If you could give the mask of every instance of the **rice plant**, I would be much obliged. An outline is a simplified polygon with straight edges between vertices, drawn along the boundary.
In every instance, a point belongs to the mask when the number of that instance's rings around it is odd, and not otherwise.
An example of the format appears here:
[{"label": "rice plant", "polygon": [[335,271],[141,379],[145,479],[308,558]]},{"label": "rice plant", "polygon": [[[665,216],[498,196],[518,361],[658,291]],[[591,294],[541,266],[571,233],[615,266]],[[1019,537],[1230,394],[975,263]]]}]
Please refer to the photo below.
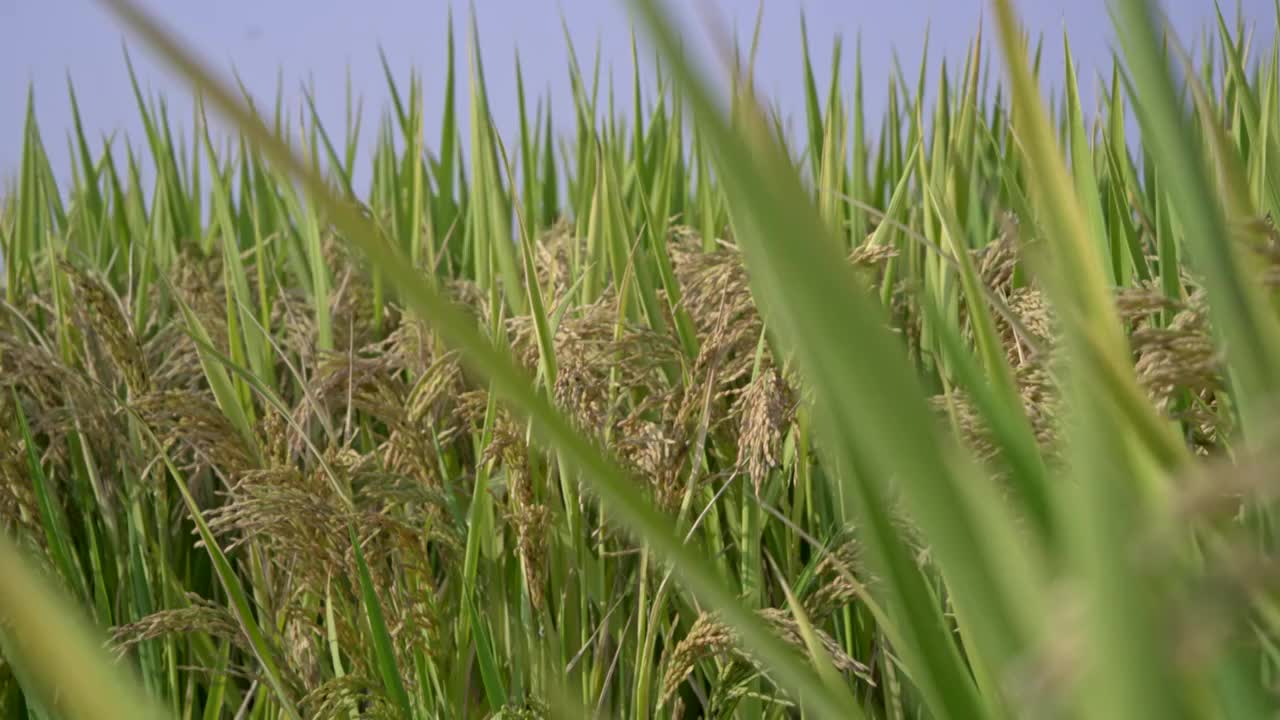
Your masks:
[{"label": "rice plant", "polygon": [[[11,718],[1071,717],[1096,718],[1267,717],[1280,702],[1280,586],[1276,582],[1274,448],[1280,381],[1280,230],[1280,50],[1223,15],[1190,46],[1167,34],[1154,3],[1117,0],[1112,9],[1121,46],[1093,109],[1084,107],[1069,40],[1028,43],[1007,0],[993,2],[997,54],[979,33],[961,65],[891,79],[882,117],[866,112],[861,58],[845,76],[838,41],[824,76],[805,50],[800,138],[752,84],[753,48],[723,47],[729,98],[687,60],[657,0],[633,0],[636,21],[663,61],[647,61],[634,43],[630,80],[602,79],[596,59],[571,55],[572,117],[553,117],[551,99],[526,96],[518,62],[518,134],[497,133],[474,26],[447,35],[444,103],[428,109],[420,75],[385,66],[390,98],[372,148],[360,144],[362,112],[350,101],[346,127],[325,127],[313,107],[252,102],[127,0],[106,0],[146,48],[191,82],[194,101],[187,119],[133,81],[146,142],[91,141],[75,103],[70,172],[53,168],[29,99],[19,178],[0,206],[4,293],[0,337],[0,709]],[[1064,78],[1039,77],[1046,52],[1065,57]],[[229,139],[209,127],[215,112],[237,130]],[[440,137],[426,137],[426,112],[440,112]]]}]

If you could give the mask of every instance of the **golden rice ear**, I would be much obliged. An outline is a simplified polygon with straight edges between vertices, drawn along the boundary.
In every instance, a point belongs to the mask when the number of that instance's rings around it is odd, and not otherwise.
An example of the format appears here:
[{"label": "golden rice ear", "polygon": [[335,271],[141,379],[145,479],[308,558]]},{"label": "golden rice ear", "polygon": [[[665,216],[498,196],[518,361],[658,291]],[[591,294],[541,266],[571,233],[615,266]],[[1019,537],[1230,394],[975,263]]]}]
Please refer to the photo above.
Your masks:
[{"label": "golden rice ear", "polygon": [[747,386],[740,396],[735,412],[739,418],[739,464],[746,472],[758,494],[769,472],[780,463],[783,436],[793,418],[795,400],[775,367],[764,368]]},{"label": "golden rice ear", "polygon": [[144,395],[150,388],[149,374],[137,335],[131,325],[119,300],[104,283],[77,268],[65,260],[61,260],[58,265],[70,280],[81,312],[90,318],[85,327],[102,340],[108,355],[132,396]]},{"label": "golden rice ear", "polygon": [[199,633],[221,640],[231,641],[243,652],[253,652],[251,647],[233,614],[225,607],[194,594],[189,594],[185,599],[188,605],[182,608],[157,611],[132,623],[115,627],[111,632],[110,645],[116,653],[123,655],[138,645],[147,641],[172,635]]},{"label": "golden rice ear", "polygon": [[[729,628],[710,613],[699,616],[682,640],[677,644],[671,655],[663,677],[659,706],[665,706],[675,695],[696,664],[705,658],[731,656],[753,660],[741,650],[740,643]],[[861,682],[875,686],[869,667],[849,656],[837,642],[824,632],[818,631],[817,635],[833,666],[840,673],[858,676]],[[803,649],[805,645],[799,625],[787,609],[767,608],[759,611],[760,616],[787,642],[798,650]]]}]

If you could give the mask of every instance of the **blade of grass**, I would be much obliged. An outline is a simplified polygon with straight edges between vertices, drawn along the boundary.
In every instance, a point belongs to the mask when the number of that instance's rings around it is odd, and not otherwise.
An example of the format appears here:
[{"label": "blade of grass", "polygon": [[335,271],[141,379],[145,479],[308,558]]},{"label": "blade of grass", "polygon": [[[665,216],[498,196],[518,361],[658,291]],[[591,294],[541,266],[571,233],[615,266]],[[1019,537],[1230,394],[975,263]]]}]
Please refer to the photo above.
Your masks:
[{"label": "blade of grass", "polygon": [[423,318],[476,369],[485,374],[513,407],[533,419],[537,438],[562,453],[583,480],[589,483],[613,516],[650,545],[659,556],[674,564],[679,578],[694,594],[716,609],[773,671],[779,683],[794,690],[803,704],[833,715],[841,714],[841,703],[830,695],[812,669],[797,660],[792,649],[768,631],[754,613],[742,606],[704,558],[680,541],[665,518],[637,491],[638,483],[574,429],[573,425],[533,386],[511,359],[494,347],[461,312],[438,294],[376,233],[354,208],[333,195],[329,188],[274,135],[258,117],[177,44],[173,37],[129,0],[104,0],[105,4],[188,82],[200,88],[211,104],[235,122],[268,159],[294,176],[317,205],[322,205],[349,242],[360,248],[400,291],[406,304]]},{"label": "blade of grass", "polygon": [[1247,277],[1237,250],[1226,241],[1226,221],[1207,181],[1209,174],[1196,142],[1190,137],[1185,111],[1176,93],[1156,29],[1164,26],[1157,12],[1142,0],[1125,0],[1114,5],[1115,20],[1137,91],[1136,102],[1146,108],[1147,138],[1160,160],[1162,180],[1168,184],[1170,200],[1184,230],[1184,242],[1197,269],[1204,274],[1213,326],[1222,334],[1246,429],[1255,430],[1276,413],[1280,399],[1280,329],[1273,314],[1261,302],[1256,284]]},{"label": "blade of grass", "polygon": [[349,529],[350,539],[358,572],[358,583],[366,618],[373,641],[378,670],[383,682],[384,688],[404,719],[415,717],[397,665],[393,644],[363,551],[353,525]]},{"label": "blade of grass", "polygon": [[1131,433],[1117,433],[1111,428],[1128,426],[1118,420],[1114,403],[1102,394],[1098,378],[1113,368],[1123,368],[1125,386],[1133,385],[1126,344],[1104,277],[1104,269],[1077,198],[1027,60],[1018,24],[1009,0],[996,0],[994,4],[1008,71],[1011,78],[1019,138],[1032,176],[1031,189],[1055,265],[1039,273],[1064,321],[1067,346],[1075,361],[1067,389],[1075,421],[1070,425],[1072,466],[1079,479],[1068,496],[1075,502],[1063,517],[1070,531],[1088,614],[1084,627],[1097,655],[1084,673],[1089,691],[1080,698],[1085,714],[1120,717],[1181,717],[1181,708],[1168,689],[1174,684],[1166,635],[1159,626],[1160,598],[1148,587],[1134,588],[1132,552],[1117,551],[1132,546],[1136,531],[1163,505],[1168,489],[1147,463],[1141,465]]},{"label": "blade of grass", "polygon": [[46,708],[59,710],[57,716],[80,720],[104,720],[126,717],[154,720],[171,717],[139,688],[136,680],[114,662],[103,649],[103,642],[71,605],[32,567],[6,533],[0,533],[0,574],[5,580],[0,583],[0,615],[5,621],[0,637],[4,655],[30,684],[25,689]]},{"label": "blade of grass", "polygon": [[[897,345],[881,323],[882,312],[864,295],[826,228],[818,220],[789,161],[778,152],[755,117],[740,118],[754,142],[743,141],[717,112],[710,91],[685,63],[673,66],[714,147],[731,204],[736,234],[745,256],[754,289],[771,323],[783,336],[819,399],[816,404],[826,434],[824,448],[863,515],[863,529],[908,643],[898,650],[908,655],[933,713],[948,717],[978,716],[998,698],[980,698],[918,567],[909,560],[884,508],[884,492],[877,478],[893,476],[940,555],[955,597],[970,609],[990,665],[999,670],[1021,652],[1036,623],[1028,608],[1038,606],[1029,559],[1000,542],[996,553],[992,537],[1018,537],[998,502],[983,502],[991,488],[972,482],[970,474],[954,472],[937,441],[928,438],[931,425],[920,388],[902,363]],[[656,2],[637,0],[633,3],[663,49],[673,56],[678,45]],[[992,613],[997,606],[1009,610],[998,623]],[[806,238],[782,247],[781,238]]]}]

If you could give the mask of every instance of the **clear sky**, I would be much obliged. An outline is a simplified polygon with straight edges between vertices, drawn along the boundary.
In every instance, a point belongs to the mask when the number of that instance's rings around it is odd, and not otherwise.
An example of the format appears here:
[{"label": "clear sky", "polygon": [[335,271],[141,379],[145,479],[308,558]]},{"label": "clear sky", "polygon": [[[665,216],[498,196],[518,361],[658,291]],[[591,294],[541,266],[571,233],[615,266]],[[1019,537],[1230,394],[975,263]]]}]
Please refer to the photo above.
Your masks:
[{"label": "clear sky", "polygon": [[[341,127],[344,83],[349,68],[355,89],[366,98],[366,120],[387,101],[376,50],[381,45],[399,75],[412,66],[423,70],[429,117],[442,92],[446,0],[146,0],[142,3],[174,29],[205,58],[224,70],[235,66],[253,93],[272,97],[278,73],[282,71],[287,94],[297,107],[299,83],[313,78],[322,115],[335,130]],[[122,55],[123,29],[93,0],[0,0],[0,163],[0,179],[12,178],[18,167],[25,92],[29,84],[35,87],[37,116],[56,169],[67,166],[66,139],[70,126],[65,77],[72,77],[91,138],[122,129],[137,143],[142,137]],[[797,119],[801,118],[799,15],[807,14],[817,65],[826,65],[833,37],[843,35],[848,52],[861,36],[865,68],[868,111],[878,115],[895,51],[909,77],[917,72],[926,25],[931,28],[932,50],[958,61],[988,7],[986,0],[764,0],[764,21],[757,74],[760,86]],[[494,112],[501,127],[511,127],[514,104],[513,52],[519,50],[530,91],[549,89],[561,118],[568,117],[567,53],[560,24],[563,17],[580,55],[589,55],[599,42],[604,65],[624,84],[630,76],[629,25],[624,0],[474,0]],[[1019,11],[1029,28],[1050,40],[1046,66],[1052,78],[1061,74],[1061,30],[1069,33],[1089,99],[1095,71],[1108,64],[1112,38],[1105,0],[1018,0]],[[681,23],[693,48],[707,45],[697,6],[709,7],[746,35],[755,17],[756,0],[681,0]],[[187,125],[189,112],[181,84],[165,72],[142,47],[132,43],[134,60],[144,85],[169,97],[173,119]],[[1165,0],[1164,5],[1183,41],[1189,45],[1214,16],[1211,0]],[[1244,15],[1269,34],[1274,22],[1273,0],[1239,0]],[[465,21],[469,5],[454,1],[456,20]]]}]

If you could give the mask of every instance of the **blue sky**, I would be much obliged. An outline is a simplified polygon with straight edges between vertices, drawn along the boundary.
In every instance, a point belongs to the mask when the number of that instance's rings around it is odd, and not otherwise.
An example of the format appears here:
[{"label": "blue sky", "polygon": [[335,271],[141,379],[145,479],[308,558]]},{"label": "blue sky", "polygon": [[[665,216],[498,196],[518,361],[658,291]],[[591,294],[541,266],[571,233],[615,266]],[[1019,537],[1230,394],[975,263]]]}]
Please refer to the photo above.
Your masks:
[{"label": "blue sky", "polygon": [[[203,0],[142,0],[144,5],[218,68],[236,67],[252,92],[271,98],[280,72],[289,98],[297,107],[300,82],[314,80],[321,113],[335,129],[341,126],[346,73],[365,102],[366,120],[387,101],[377,51],[381,45],[399,75],[412,66],[423,70],[429,118],[441,92],[447,0]],[[66,134],[71,129],[65,78],[72,77],[91,138],[121,130],[140,143],[141,132],[122,56],[123,28],[93,0],[0,0],[0,127],[0,180],[14,176],[18,166],[25,91],[34,84],[38,119],[56,169],[67,166]],[[759,86],[799,120],[801,110],[799,17],[802,9],[808,18],[816,63],[825,66],[834,36],[843,36],[848,51],[861,37],[869,112],[879,114],[895,51],[910,77],[917,71],[926,25],[930,28],[933,55],[959,60],[989,5],[985,0],[766,0],[758,72]],[[560,117],[568,117],[567,53],[560,24],[562,17],[580,54],[591,54],[598,41],[605,70],[611,67],[619,81],[627,83],[630,70],[629,25],[624,0],[474,0],[495,114],[501,127],[510,127],[514,110],[514,53],[518,48],[530,90],[549,90]],[[1069,32],[1089,98],[1094,72],[1108,64],[1112,38],[1105,0],[1021,0],[1016,3],[1027,27],[1049,39],[1048,77],[1061,75],[1061,31]],[[679,17],[691,47],[707,47],[699,6],[709,9],[747,35],[757,10],[755,0],[683,0]],[[132,43],[133,58],[144,85],[168,97],[175,120],[186,123],[189,115],[181,84],[159,66],[142,46]],[[1213,19],[1211,0],[1166,0],[1163,4],[1181,38],[1188,43]],[[1273,21],[1273,0],[1240,0],[1243,13],[1269,32]],[[467,17],[469,4],[452,4],[459,24]]]}]

